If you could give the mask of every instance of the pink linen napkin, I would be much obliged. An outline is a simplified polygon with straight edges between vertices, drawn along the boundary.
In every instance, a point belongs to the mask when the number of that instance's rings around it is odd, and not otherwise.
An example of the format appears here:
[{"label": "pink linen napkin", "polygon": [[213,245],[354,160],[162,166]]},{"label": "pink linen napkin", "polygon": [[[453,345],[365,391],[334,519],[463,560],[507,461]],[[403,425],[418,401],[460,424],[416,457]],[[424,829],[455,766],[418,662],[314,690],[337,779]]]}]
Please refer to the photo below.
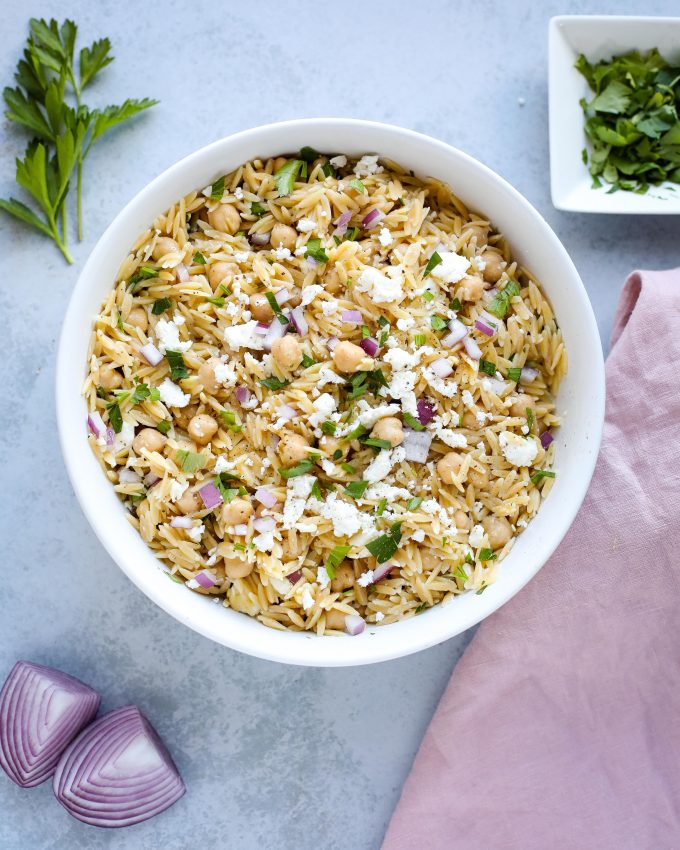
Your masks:
[{"label": "pink linen napkin", "polygon": [[551,560],[521,593],[482,624],[456,669],[427,732],[386,835],[383,850],[670,850],[680,848],[680,347],[680,269],[664,272],[635,272],[626,281],[615,321],[611,352],[607,362],[607,408],[602,449],[590,490],[575,523]]}]

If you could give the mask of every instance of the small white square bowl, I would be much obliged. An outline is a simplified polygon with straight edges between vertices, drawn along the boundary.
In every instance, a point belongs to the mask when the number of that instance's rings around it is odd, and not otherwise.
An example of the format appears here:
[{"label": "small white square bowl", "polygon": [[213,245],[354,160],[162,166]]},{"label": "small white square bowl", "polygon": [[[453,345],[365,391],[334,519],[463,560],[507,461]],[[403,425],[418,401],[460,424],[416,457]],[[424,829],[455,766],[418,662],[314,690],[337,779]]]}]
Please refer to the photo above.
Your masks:
[{"label": "small white square bowl", "polygon": [[554,207],[568,211],[619,214],[680,214],[680,185],[667,183],[651,188],[643,195],[621,190],[607,195],[607,183],[600,189],[592,187],[592,179],[582,159],[582,151],[587,145],[584,129],[584,115],[579,102],[581,98],[590,99],[594,96],[585,79],[573,65],[581,52],[592,63],[634,50],[644,52],[656,47],[667,60],[680,64],[680,18],[612,16],[559,16],[551,19],[549,27],[549,111],[551,194]]}]

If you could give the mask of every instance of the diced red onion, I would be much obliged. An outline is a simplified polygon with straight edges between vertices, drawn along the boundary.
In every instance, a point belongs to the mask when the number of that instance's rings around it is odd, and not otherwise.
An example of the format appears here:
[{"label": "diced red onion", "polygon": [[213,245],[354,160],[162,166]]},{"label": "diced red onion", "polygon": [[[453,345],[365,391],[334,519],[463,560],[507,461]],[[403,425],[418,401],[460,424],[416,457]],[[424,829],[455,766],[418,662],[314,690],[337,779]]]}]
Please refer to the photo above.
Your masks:
[{"label": "diced red onion", "polygon": [[347,615],[345,618],[345,630],[349,635],[354,636],[361,634],[365,628],[365,622],[361,616],[357,615]]},{"label": "diced red onion", "polygon": [[268,508],[273,508],[277,503],[276,497],[269,491],[265,488],[259,487],[254,494],[254,498],[263,505]]},{"label": "diced red onion", "polygon": [[433,439],[433,435],[425,431],[416,431],[409,429],[404,429],[404,439],[402,445],[405,451],[405,459],[417,463],[426,463],[431,443]]},{"label": "diced red onion", "polygon": [[0,692],[0,765],[12,781],[21,787],[34,787],[46,780],[52,774],[63,751],[84,726],[90,723],[97,713],[100,701],[99,694],[76,678],[55,669],[25,661],[18,661],[11,670]]},{"label": "diced red onion", "polygon": [[144,483],[147,488],[151,488],[162,479],[153,472],[149,472],[143,479]]},{"label": "diced red onion", "polygon": [[426,425],[435,417],[435,407],[433,403],[426,399],[420,399],[417,401],[418,419],[422,425]]},{"label": "diced red onion", "polygon": [[360,310],[343,309],[341,315],[342,321],[346,323],[355,324],[362,324],[363,320]]},{"label": "diced red onion", "polygon": [[273,343],[284,336],[289,326],[281,323],[277,317],[272,322],[263,339],[263,346],[266,351],[270,352],[272,349]]},{"label": "diced red onion", "polygon": [[198,490],[200,496],[206,509],[211,509],[216,507],[223,502],[223,498],[216,486],[212,483],[207,483]]},{"label": "diced red onion", "polygon": [[539,375],[539,371],[534,368],[526,366],[522,368],[520,376],[520,383],[526,384],[527,383],[532,383]]},{"label": "diced red onion", "polygon": [[377,566],[373,571],[373,584],[374,584],[386,577],[392,570],[396,568],[396,565],[392,564],[385,563]]},{"label": "diced red onion", "polygon": [[253,520],[253,528],[260,533],[266,533],[274,530],[276,526],[276,522],[274,518],[270,516],[262,516]]},{"label": "diced red onion", "polygon": [[281,306],[287,302],[290,298],[291,294],[288,289],[284,288],[280,288],[275,294],[275,299],[277,303]]},{"label": "diced red onion", "polygon": [[88,415],[87,422],[89,429],[94,436],[98,438],[104,434],[106,430],[106,426],[99,412],[98,411],[94,411]]},{"label": "diced red onion", "polygon": [[106,432],[106,442],[108,446],[113,446],[115,441],[115,430],[111,427],[107,427]]},{"label": "diced red onion", "polygon": [[118,475],[120,483],[125,483],[134,484],[141,483],[142,480],[140,476],[135,470],[125,467],[120,470]]},{"label": "diced red onion", "polygon": [[154,729],[135,706],[125,706],[108,713],[93,723],[72,742],[63,754],[56,768],[53,783],[54,794],[63,807],[77,819],[97,827],[123,827],[144,821],[167,809],[185,793],[185,786],[167,750]]},{"label": "diced red onion", "polygon": [[170,522],[170,526],[176,528],[189,529],[193,527],[193,521],[191,517],[185,516],[173,516]]},{"label": "diced red onion", "polygon": [[360,341],[360,347],[371,357],[375,357],[378,352],[380,347],[378,342],[374,338],[368,337],[364,338]]},{"label": "diced red onion", "polygon": [[240,523],[234,526],[234,534],[237,536],[246,536],[248,532],[248,525],[244,523]]},{"label": "diced red onion", "polygon": [[270,231],[265,233],[257,233],[250,235],[250,242],[255,245],[262,246],[266,245],[270,240]]},{"label": "diced red onion", "polygon": [[453,366],[445,358],[440,358],[430,364],[431,369],[437,377],[443,379],[450,376],[454,370]]},{"label": "diced red onion", "polygon": [[554,440],[553,435],[548,431],[544,431],[540,436],[540,442],[543,448],[547,449]]},{"label": "diced red onion", "polygon": [[302,574],[300,570],[296,570],[285,577],[294,585],[302,578]]},{"label": "diced red onion", "polygon": [[478,360],[481,358],[482,354],[481,350],[475,340],[468,336],[464,340],[464,344],[467,354],[473,359]]},{"label": "diced red onion", "polygon": [[194,580],[197,584],[205,589],[207,589],[216,585],[217,581],[214,575],[206,570],[204,570],[199,572],[194,576]]},{"label": "diced red onion", "polygon": [[302,336],[306,335],[309,330],[309,326],[304,314],[303,308],[300,305],[291,310],[290,315],[291,322],[298,333]]},{"label": "diced red onion", "polygon": [[452,318],[449,322],[450,333],[445,337],[441,341],[442,346],[448,348],[452,347],[465,338],[468,333],[468,328],[456,318]]},{"label": "diced red onion", "polygon": [[277,418],[282,418],[286,420],[291,420],[299,416],[299,412],[295,408],[288,404],[281,404],[276,410],[276,414]]},{"label": "diced red onion", "polygon": [[[255,327],[254,331],[257,335],[264,336],[267,334],[270,328],[270,324],[263,322],[258,321]],[[274,320],[278,322],[278,319]]]},{"label": "diced red onion", "polygon": [[249,388],[243,386],[239,386],[235,391],[235,396],[237,400],[241,405],[246,404],[250,400],[251,394]]},{"label": "diced red onion", "polygon": [[140,348],[139,353],[145,359],[149,365],[154,366],[158,365],[163,359],[163,355],[153,343],[150,342]]},{"label": "diced red onion", "polygon": [[487,336],[492,337],[495,333],[494,329],[489,326],[483,322],[478,318],[475,322],[475,328]]},{"label": "diced red onion", "polygon": [[501,321],[499,318],[491,314],[485,310],[482,310],[479,317],[484,323],[497,330],[499,324]]},{"label": "diced red onion", "polygon": [[339,339],[336,337],[332,337],[327,340],[326,344],[330,351],[333,351],[339,342]]},{"label": "diced red onion", "polygon": [[343,212],[335,222],[336,228],[335,235],[340,237],[344,235],[348,228],[349,222],[352,216],[352,211]]},{"label": "diced red onion", "polygon": [[190,277],[188,270],[184,264],[180,264],[175,267],[175,273],[177,280],[184,283],[189,281]]},{"label": "diced red onion", "polygon": [[306,257],[306,264],[310,267],[315,267],[318,265],[318,261],[313,257],[309,256],[310,257]]},{"label": "diced red onion", "polygon": [[367,229],[375,225],[383,218],[384,214],[378,209],[374,209],[366,215],[362,222],[362,227]]}]

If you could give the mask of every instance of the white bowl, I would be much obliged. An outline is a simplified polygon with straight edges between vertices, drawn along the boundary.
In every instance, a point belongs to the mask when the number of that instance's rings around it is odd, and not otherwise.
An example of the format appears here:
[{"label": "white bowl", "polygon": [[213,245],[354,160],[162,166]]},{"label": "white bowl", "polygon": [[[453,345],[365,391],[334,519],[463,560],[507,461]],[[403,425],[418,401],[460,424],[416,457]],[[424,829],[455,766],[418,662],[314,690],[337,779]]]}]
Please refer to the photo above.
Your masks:
[{"label": "white bowl", "polygon": [[680,185],[667,183],[651,188],[643,195],[623,190],[607,195],[608,185],[593,189],[588,167],[582,162],[582,149],[587,146],[583,111],[579,102],[582,97],[590,100],[594,96],[585,79],[573,65],[581,52],[592,63],[634,50],[645,52],[656,46],[665,59],[680,64],[680,18],[607,16],[559,16],[551,19],[549,27],[549,108],[551,195],[556,208],[568,211],[619,214],[680,214]]},{"label": "white bowl", "polygon": [[[219,643],[259,657],[293,664],[325,666],[356,665],[396,658],[432,646],[473,626],[513,596],[542,566],[564,536],[582,502],[593,471],[600,441],[604,408],[603,360],[596,323],[585,289],[565,249],[539,213],[508,183],[471,157],[443,143],[408,130],[372,122],[343,119],[307,119],[259,127],[217,141],[181,160],[150,183],[120,212],[94,248],[75,287],[65,319],[58,353],[56,391],[58,425],[66,466],[83,511],[104,546],[128,577],[151,599],[179,621]],[[128,522],[123,507],[86,442],[86,408],[81,394],[92,322],[130,245],[157,215],[194,188],[207,185],[249,159],[295,151],[306,144],[322,151],[359,155],[371,151],[397,161],[423,177],[431,175],[447,182],[472,209],[484,212],[507,237],[519,258],[543,283],[562,328],[569,355],[569,373],[560,390],[557,407],[566,420],[556,436],[557,480],[548,499],[501,566],[499,581],[479,596],[471,593],[408,620],[383,627],[369,626],[361,636],[320,637],[306,633],[273,631],[252,618],[220,606],[168,579],[154,555]]]}]

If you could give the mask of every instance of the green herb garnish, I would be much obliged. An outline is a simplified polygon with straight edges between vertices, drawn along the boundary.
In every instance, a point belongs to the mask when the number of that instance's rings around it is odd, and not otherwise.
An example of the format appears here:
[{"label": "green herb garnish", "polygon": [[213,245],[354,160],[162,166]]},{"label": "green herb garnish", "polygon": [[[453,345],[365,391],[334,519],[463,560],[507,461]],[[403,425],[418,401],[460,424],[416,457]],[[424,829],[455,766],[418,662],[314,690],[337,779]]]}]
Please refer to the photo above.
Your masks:
[{"label": "green herb garnish", "polygon": [[462,563],[454,568],[453,573],[453,577],[460,581],[464,584],[467,580],[468,576],[464,569]]},{"label": "green herb garnish", "polygon": [[144,400],[148,399],[153,402],[159,400],[160,396],[160,391],[156,388],[151,388],[144,383],[138,383],[135,387],[131,400],[133,404],[137,404]]},{"label": "green herb garnish", "polygon": [[171,372],[171,379],[174,381],[185,379],[189,376],[189,372],[183,359],[182,352],[166,349],[166,357],[170,366]]},{"label": "green herb garnish", "polygon": [[493,299],[487,307],[487,311],[502,319],[507,315],[510,305],[510,300],[520,294],[520,289],[517,283],[511,280],[506,285],[503,290],[497,292]]},{"label": "green herb garnish", "polygon": [[138,284],[143,280],[158,278],[159,271],[155,269],[147,266],[142,266],[137,269],[129,279],[127,285],[128,290],[134,294],[139,288]]},{"label": "green herb garnish", "polygon": [[306,353],[303,353],[302,358],[302,367],[306,369],[316,364],[316,361]]},{"label": "green herb garnish", "polygon": [[335,170],[333,166],[332,166],[330,162],[327,162],[322,165],[322,171],[325,177],[331,177],[335,175]]},{"label": "green herb garnish", "polygon": [[279,474],[286,480],[303,475],[310,471],[314,465],[314,460],[308,458],[301,461],[296,465],[290,468],[279,468]]},{"label": "green herb garnish", "polygon": [[336,433],[337,427],[337,423],[331,420],[325,420],[321,425],[321,429],[324,434],[332,436]]},{"label": "green herb garnish", "polygon": [[416,615],[420,613],[426,609],[427,605],[425,602],[423,602],[419,604],[415,610]]},{"label": "green herb garnish", "polygon": [[404,422],[407,426],[413,430],[418,431],[423,431],[425,427],[419,420],[419,419],[408,412],[404,411],[402,415]]},{"label": "green herb garnish", "polygon": [[331,580],[335,577],[337,569],[350,551],[351,546],[346,544],[340,544],[333,547],[324,565],[327,573]]},{"label": "green herb garnish", "polygon": [[534,422],[534,416],[533,409],[529,407],[525,409],[527,421],[527,425],[530,432],[533,428]]},{"label": "green herb garnish", "polygon": [[364,494],[369,485],[369,481],[360,481],[350,482],[345,488],[344,492],[349,496],[356,499],[361,498]]},{"label": "green herb garnish", "polygon": [[440,255],[435,251],[431,256],[424,270],[423,279],[429,276],[433,269],[442,263],[442,259]]},{"label": "green herb garnish", "polygon": [[224,193],[225,183],[225,177],[221,176],[216,182],[211,185],[210,199],[215,200],[221,200]]},{"label": "green herb garnish", "polygon": [[388,327],[390,326],[390,322],[382,315],[378,317],[377,322],[378,325],[383,328]]},{"label": "green herb garnish", "polygon": [[212,304],[217,307],[223,307],[225,303],[225,298],[222,296],[216,296],[214,297],[206,297],[206,301]]},{"label": "green herb garnish", "polygon": [[512,381],[517,384],[520,381],[522,369],[521,367],[512,367],[507,370],[507,379]]},{"label": "green herb garnish", "polygon": [[384,497],[380,499],[376,508],[376,516],[382,516],[387,506],[387,498]]},{"label": "green herb garnish", "polygon": [[336,449],[333,453],[332,457],[333,461],[336,461],[343,457],[343,453],[341,449]]},{"label": "green herb garnish", "polygon": [[444,318],[438,315],[433,315],[431,319],[430,323],[433,330],[440,331],[446,328],[448,323]]},{"label": "green herb garnish", "polygon": [[280,305],[279,305],[273,292],[267,290],[265,296],[272,310],[282,325],[289,325],[289,319],[284,314]]},{"label": "green herb garnish", "polygon": [[341,469],[346,473],[350,475],[355,473],[356,469],[352,464],[348,463],[342,463],[341,465]]},{"label": "green herb garnish", "polygon": [[407,510],[412,511],[416,510],[421,505],[423,501],[423,497],[414,497],[407,503]]},{"label": "green herb garnish", "polygon": [[169,431],[172,423],[168,420],[160,420],[156,425],[157,430],[166,436]]},{"label": "green herb garnish", "polygon": [[496,373],[496,365],[489,361],[480,358],[479,365],[479,371],[493,377]]},{"label": "green herb garnish", "polygon": [[315,479],[312,485],[311,492],[310,490],[311,496],[320,501],[322,500],[322,494],[320,484],[318,479]]},{"label": "green herb garnish", "polygon": [[379,565],[389,560],[396,552],[401,540],[401,523],[397,522],[392,525],[387,533],[378,537],[366,544],[366,548],[376,559]]},{"label": "green herb garnish", "polygon": [[349,185],[355,189],[362,194],[366,194],[366,189],[362,181],[357,178],[353,178],[349,181]]},{"label": "green herb garnish", "polygon": [[307,163],[312,163],[320,157],[320,153],[313,148],[309,146],[305,146],[301,148],[299,153],[300,159]]},{"label": "green herb garnish", "polygon": [[273,391],[277,391],[284,388],[290,384],[290,380],[282,379],[273,376],[268,378],[259,380],[259,383],[269,389]]},{"label": "green herb garnish", "polygon": [[242,431],[242,426],[237,415],[234,411],[223,409],[218,412],[224,426],[233,433],[238,433]]},{"label": "green herb garnish", "polygon": [[428,302],[430,302],[434,300],[435,296],[430,290],[425,290],[423,293],[423,298]]},{"label": "green herb garnish", "polygon": [[155,300],[152,307],[152,314],[157,316],[168,310],[172,308],[172,301],[168,298],[164,298]]},{"label": "green herb garnish", "polygon": [[449,303],[449,308],[454,311],[458,312],[458,311],[462,310],[462,306],[461,301],[457,298],[453,298]]},{"label": "green herb garnish", "polygon": [[314,259],[320,263],[328,263],[328,257],[321,245],[321,240],[318,238],[313,238],[308,241],[306,245],[305,257]]},{"label": "green herb garnish", "polygon": [[300,172],[303,165],[303,160],[295,159],[297,160],[291,160],[286,163],[275,173],[274,178],[279,196],[285,196],[290,195],[293,190],[296,178]]},{"label": "green herb garnish", "polygon": [[544,478],[555,478],[557,474],[553,471],[536,469],[530,477],[531,482],[536,485]]},{"label": "green herb garnish", "polygon": [[190,474],[202,469],[205,463],[205,456],[201,454],[182,449],[176,452],[176,459],[182,470]]},{"label": "green herb garnish", "polygon": [[206,261],[204,257],[200,251],[196,251],[193,256],[192,261],[194,264],[201,265],[205,265]]},{"label": "green herb garnish", "polygon": [[111,426],[113,428],[115,433],[120,433],[123,425],[123,420],[118,401],[114,401],[106,406]]},{"label": "green herb garnish", "polygon": [[497,556],[492,549],[488,548],[481,548],[478,556],[480,561],[485,562],[496,560]]},{"label": "green herb garnish", "polygon": [[479,590],[476,591],[475,595],[482,595],[482,594],[488,587],[487,583],[482,583],[482,584],[479,589]]},{"label": "green herb garnish", "polygon": [[259,201],[255,201],[251,203],[251,213],[255,215],[260,216],[264,215],[267,209]]},{"label": "green herb garnish", "polygon": [[422,347],[426,341],[426,335],[422,333],[417,333],[414,337],[414,344],[416,348]]}]

